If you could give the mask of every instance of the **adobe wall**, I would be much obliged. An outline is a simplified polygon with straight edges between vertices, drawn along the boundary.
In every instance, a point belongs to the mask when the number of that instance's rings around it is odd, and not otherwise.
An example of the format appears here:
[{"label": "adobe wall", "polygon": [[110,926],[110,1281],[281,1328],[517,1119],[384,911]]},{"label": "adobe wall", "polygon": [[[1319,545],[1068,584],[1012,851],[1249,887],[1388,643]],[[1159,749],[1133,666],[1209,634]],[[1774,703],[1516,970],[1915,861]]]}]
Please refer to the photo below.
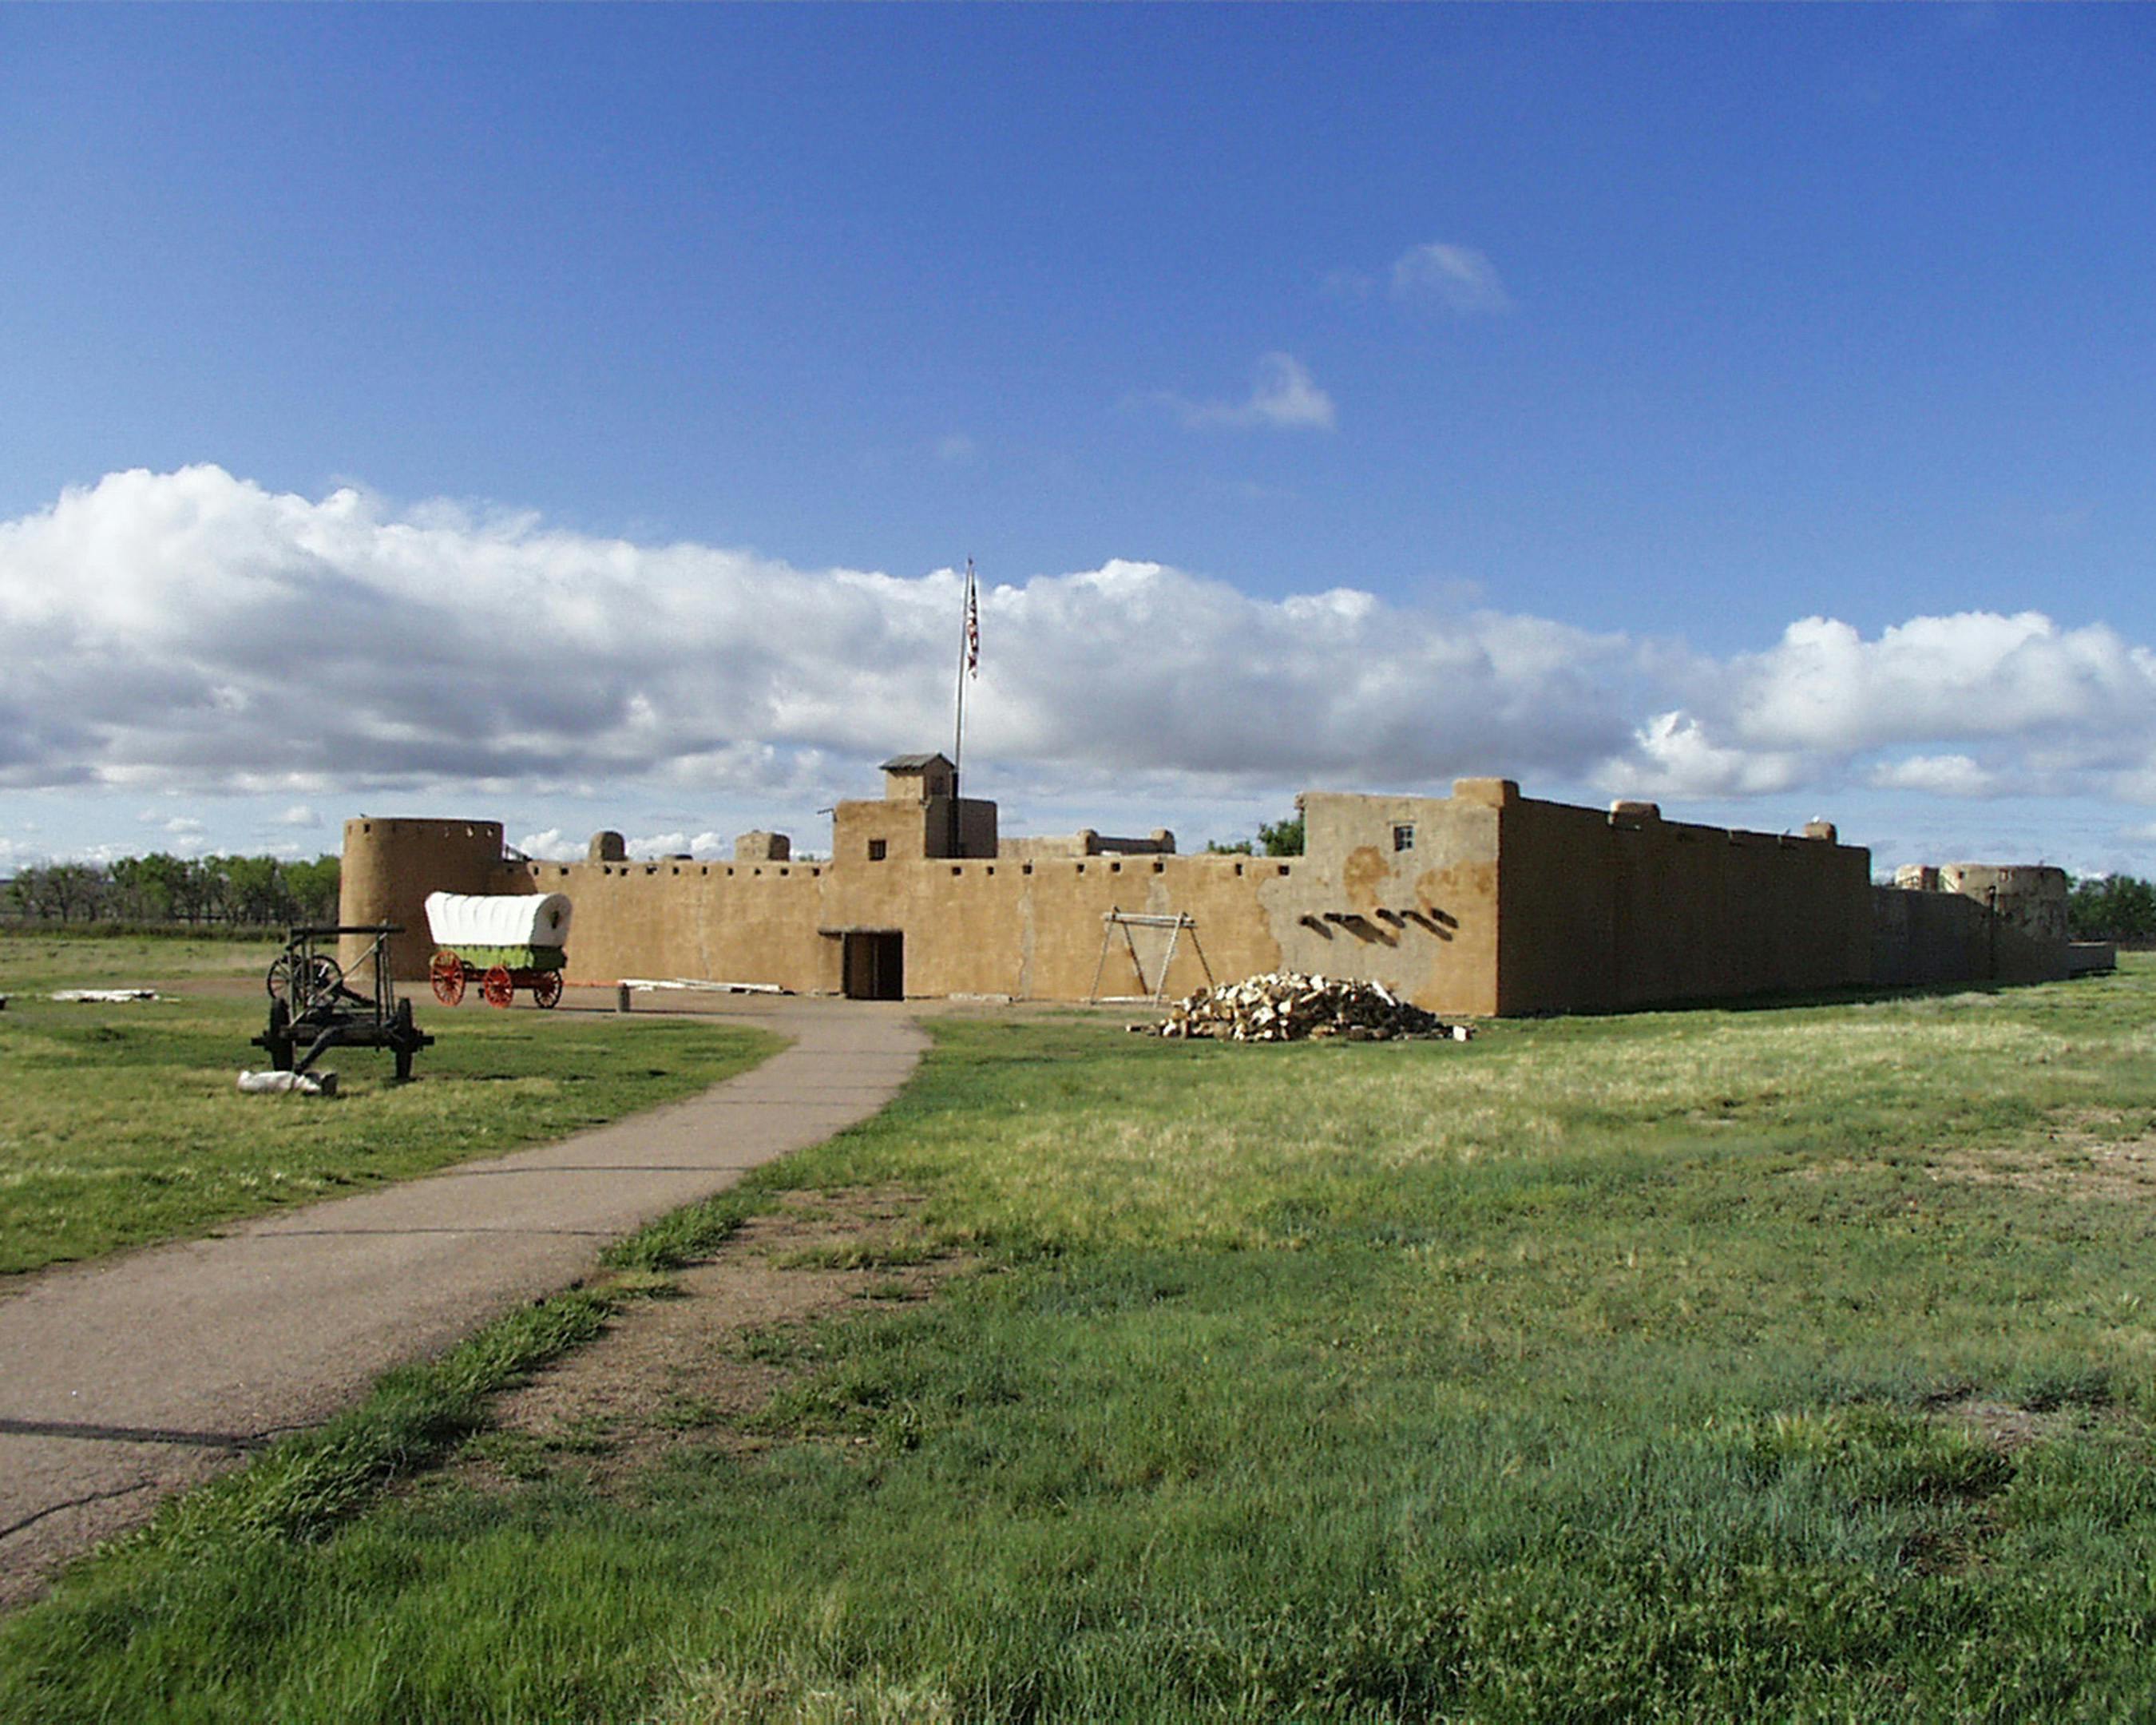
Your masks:
[{"label": "adobe wall", "polygon": [[[492,890],[564,891],[576,906],[567,978],[572,983],[611,983],[626,977],[773,983],[799,992],[839,992],[844,934],[895,932],[905,936],[905,983],[909,995],[984,994],[1082,1000],[1101,970],[1103,994],[1135,993],[1137,983],[1122,937],[1102,968],[1102,913],[1109,910],[1196,916],[1199,942],[1181,937],[1168,987],[1186,993],[1204,983],[1200,948],[1222,981],[1276,965],[1278,952],[1257,900],[1264,886],[1226,858],[1171,874],[1113,860],[1043,861],[889,858],[878,863],[761,865],[706,863],[503,865]],[[1158,978],[1167,931],[1132,930],[1149,985]]]},{"label": "adobe wall", "polygon": [[2061,979],[2074,971],[2067,929],[2067,878],[2061,870],[2041,866],[1955,864],[1937,868],[1908,867],[1897,871],[1896,886],[1875,889],[1875,978],[1882,984],[1917,986],[1984,981],[2029,983]]},{"label": "adobe wall", "polygon": [[490,891],[562,892],[573,905],[565,978],[572,983],[610,983],[626,978],[773,983],[802,993],[839,987],[835,949],[824,968],[825,942],[818,938],[820,885],[831,864],[802,862],[709,863],[670,860],[654,862],[503,863]]},{"label": "adobe wall", "polygon": [[[1132,944],[1148,988],[1158,982],[1170,931],[1104,929],[1106,911],[1195,917],[1196,932],[1179,935],[1166,989],[1178,995],[1215,982],[1285,968],[1373,979],[1434,1010],[1485,1014],[1496,1009],[1495,813],[1446,799],[1311,796],[1306,799],[1316,855],[1300,859],[1173,855],[778,863],[485,861],[475,866],[474,850],[499,853],[499,824],[476,824],[454,856],[441,840],[466,823],[398,824],[412,846],[384,869],[379,832],[347,834],[360,864],[346,878],[385,882],[371,903],[421,931],[398,947],[398,975],[422,978],[429,953],[422,904],[427,891],[566,892],[574,905],[567,979],[580,984],[638,978],[767,983],[802,992],[839,992],[846,932],[902,933],[906,993],[1080,1000],[1140,992]],[[1391,851],[1389,827],[1398,820],[1415,824],[1418,847],[1410,855]]]},{"label": "adobe wall", "polygon": [[[829,926],[904,931],[907,993],[1009,994],[1015,998],[1086,999],[1098,983],[1104,996],[1138,993],[1138,977],[1122,932],[1110,928],[1106,962],[1102,957],[1105,912],[1194,916],[1196,937],[1180,936],[1167,992],[1187,994],[1206,983],[1200,950],[1215,982],[1283,968],[1374,979],[1432,1009],[1481,1014],[1495,999],[1491,912],[1447,868],[1468,864],[1466,843],[1450,857],[1425,852],[1415,865],[1392,867],[1371,842],[1293,859],[1207,855],[977,860],[832,874],[824,886]],[[1166,929],[1130,929],[1147,984],[1154,983],[1170,939]],[[1447,808],[1435,799],[1401,799],[1422,811]],[[1306,799],[1322,827],[1323,798]],[[1341,837],[1353,836],[1343,811]]]},{"label": "adobe wall", "polygon": [[1662,821],[1651,804],[1626,804],[1613,814],[1513,796],[1501,807],[1499,1012],[1620,1009],[1661,1003],[1864,984],[1872,974],[1872,916],[1869,851],[1823,838],[1777,835]]},{"label": "adobe wall", "polygon": [[[1122,935],[1116,932],[1103,963],[1104,914],[1111,910],[1154,916],[1190,915],[1197,919],[1196,941],[1183,934],[1165,984],[1171,993],[1188,993],[1206,983],[1200,950],[1218,981],[1276,967],[1280,952],[1265,900],[1281,879],[1278,868],[1238,870],[1239,859],[1002,859],[998,857],[853,870],[825,883],[826,927],[903,932],[906,993],[1005,994],[1021,999],[1086,999],[1098,974],[1102,995],[1137,994],[1141,988]],[[1131,929],[1148,987],[1158,983],[1169,937],[1164,929]]]},{"label": "adobe wall", "polygon": [[[1298,799],[1305,821],[1306,877],[1291,909],[1295,919],[1283,943],[1289,968],[1310,973],[1377,981],[1432,1012],[1490,1015],[1498,1009],[1498,814],[1489,781],[1462,780],[1450,799],[1309,792]],[[1411,829],[1408,849],[1399,848],[1398,828]]]},{"label": "adobe wall", "polygon": [[1886,986],[1928,986],[1989,979],[1992,919],[1982,904],[1939,891],[1897,886],[1874,886],[1874,979]]},{"label": "adobe wall", "polygon": [[[1613,814],[1523,798],[1510,780],[1460,780],[1450,798],[1310,793],[1302,798],[1307,851],[1302,858],[1013,852],[953,859],[932,855],[948,801],[894,798],[839,805],[833,860],[503,862],[498,822],[357,821],[346,824],[345,919],[398,921],[411,931],[393,948],[399,976],[423,977],[430,951],[422,905],[427,891],[565,891],[575,904],[567,978],[603,984],[632,977],[767,983],[801,992],[840,992],[847,933],[900,933],[907,993],[1078,1000],[1141,990],[1122,931],[1102,949],[1106,911],[1196,917],[1196,937],[1180,937],[1166,990],[1178,995],[1215,981],[1282,968],[1377,981],[1430,1010],[1464,1015],[1595,1009],[1882,982],[2037,974],[2026,934],[1960,894],[1907,893],[1874,901],[1866,851],[1820,836],[1778,836],[1662,821],[1651,805],[1622,805]],[[1132,929],[1147,988],[1158,980],[1168,930]],[[991,803],[966,836],[993,834]],[[886,836],[885,860],[868,860],[870,835]]]}]

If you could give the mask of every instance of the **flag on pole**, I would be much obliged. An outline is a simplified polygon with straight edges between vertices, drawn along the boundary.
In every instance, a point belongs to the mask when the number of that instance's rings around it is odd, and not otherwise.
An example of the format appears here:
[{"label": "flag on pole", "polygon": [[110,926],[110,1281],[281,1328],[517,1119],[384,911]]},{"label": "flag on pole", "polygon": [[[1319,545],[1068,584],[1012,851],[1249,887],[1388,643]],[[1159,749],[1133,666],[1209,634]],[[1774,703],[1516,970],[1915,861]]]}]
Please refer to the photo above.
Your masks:
[{"label": "flag on pole", "polygon": [[979,638],[978,593],[973,562],[969,557],[968,566],[966,628],[966,669],[969,676],[977,677],[979,655]]}]

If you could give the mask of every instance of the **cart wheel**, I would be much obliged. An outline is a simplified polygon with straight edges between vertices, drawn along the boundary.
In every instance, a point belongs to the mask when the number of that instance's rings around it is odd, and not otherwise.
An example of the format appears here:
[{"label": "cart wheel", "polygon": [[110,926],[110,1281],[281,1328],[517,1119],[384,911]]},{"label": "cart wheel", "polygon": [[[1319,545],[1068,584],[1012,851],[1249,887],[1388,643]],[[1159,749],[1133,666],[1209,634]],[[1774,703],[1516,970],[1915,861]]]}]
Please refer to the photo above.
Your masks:
[{"label": "cart wheel", "polygon": [[265,981],[268,993],[273,1000],[287,1002],[303,1010],[316,1000],[332,994],[343,984],[344,974],[336,961],[325,953],[316,953],[304,966],[289,951],[271,963]]},{"label": "cart wheel", "polygon": [[[411,1004],[409,999],[399,999],[393,1020],[398,1039],[394,1045],[395,1079],[401,1083],[411,1079],[417,1040],[413,1024]],[[458,992],[461,994],[461,978],[459,974]]]},{"label": "cart wheel", "polygon": [[506,1009],[512,1003],[514,986],[509,970],[502,965],[495,965],[486,972],[481,981],[482,996],[490,1005]]},{"label": "cart wheel", "polygon": [[465,987],[465,967],[461,959],[454,953],[444,949],[436,952],[430,963],[429,978],[434,997],[445,1006],[454,1007],[461,1002]]},{"label": "cart wheel", "polygon": [[273,999],[270,1009],[268,1030],[264,1040],[272,1070],[291,1070],[294,1055],[294,1041],[290,1033],[290,1010],[283,999]]},{"label": "cart wheel", "polygon": [[551,1009],[556,1006],[562,996],[563,987],[562,974],[557,971],[547,971],[538,973],[532,984],[532,994],[536,1004],[542,1009]]}]

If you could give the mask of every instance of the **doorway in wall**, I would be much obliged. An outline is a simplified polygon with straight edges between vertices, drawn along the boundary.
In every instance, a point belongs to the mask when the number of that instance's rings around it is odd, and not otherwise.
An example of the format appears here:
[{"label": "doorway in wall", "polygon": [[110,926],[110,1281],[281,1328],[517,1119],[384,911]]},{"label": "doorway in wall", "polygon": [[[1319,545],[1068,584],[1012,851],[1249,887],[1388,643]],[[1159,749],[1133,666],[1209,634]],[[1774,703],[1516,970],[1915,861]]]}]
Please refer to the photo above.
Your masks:
[{"label": "doorway in wall", "polygon": [[903,934],[898,932],[848,932],[843,937],[844,993],[847,999],[896,1000],[904,999]]}]

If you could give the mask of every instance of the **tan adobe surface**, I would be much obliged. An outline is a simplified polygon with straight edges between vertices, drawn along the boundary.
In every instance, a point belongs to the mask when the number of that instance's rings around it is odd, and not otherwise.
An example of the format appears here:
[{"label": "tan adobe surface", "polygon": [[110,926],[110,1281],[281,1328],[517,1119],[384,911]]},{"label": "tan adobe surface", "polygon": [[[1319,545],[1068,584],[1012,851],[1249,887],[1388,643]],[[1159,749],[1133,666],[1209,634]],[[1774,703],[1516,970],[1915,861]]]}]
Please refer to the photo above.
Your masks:
[{"label": "tan adobe surface", "polygon": [[[1893,981],[2063,973],[2062,947],[2046,923],[2054,871],[1953,870],[1962,891],[1874,890],[1867,850],[1839,844],[1830,824],[1779,835],[1665,821],[1653,803],[1620,803],[1607,812],[1525,798],[1508,779],[1461,779],[1450,798],[1310,793],[1302,797],[1306,854],[1290,858],[1173,854],[1173,838],[998,841],[993,803],[953,797],[943,757],[915,755],[886,762],[886,796],[836,806],[829,860],[792,860],[784,834],[749,834],[733,862],[621,860],[615,844],[581,865],[504,859],[499,823],[362,819],[346,824],[344,920],[403,923],[394,956],[399,976],[423,976],[430,950],[418,907],[428,891],[567,893],[577,908],[567,977],[572,983],[652,977],[774,984],[793,991],[1074,1000],[1192,989],[1279,968],[1377,981],[1428,1009],[1460,1015],[1620,1009],[1651,1004]],[[1114,912],[1187,922],[1182,930],[1104,922]]]}]

